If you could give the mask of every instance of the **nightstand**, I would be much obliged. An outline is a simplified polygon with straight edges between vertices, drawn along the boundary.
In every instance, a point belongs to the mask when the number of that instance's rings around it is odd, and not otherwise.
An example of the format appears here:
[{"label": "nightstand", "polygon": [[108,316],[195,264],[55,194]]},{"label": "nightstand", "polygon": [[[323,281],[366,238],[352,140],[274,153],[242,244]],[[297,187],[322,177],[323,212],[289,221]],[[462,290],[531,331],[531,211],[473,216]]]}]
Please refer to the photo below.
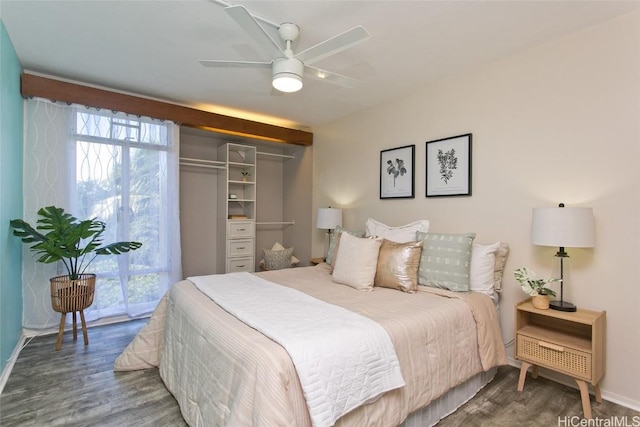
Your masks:
[{"label": "nightstand", "polygon": [[317,265],[321,263],[325,262],[325,259],[321,257],[317,257],[319,258],[311,258],[310,260],[310,264],[313,266]]},{"label": "nightstand", "polygon": [[522,361],[517,391],[523,391],[527,369],[532,366],[532,377],[536,379],[538,366],[570,376],[575,379],[580,391],[584,415],[585,418],[592,418],[588,384],[593,384],[595,392],[595,398],[598,403],[602,402],[599,383],[605,371],[606,312],[579,309],[575,312],[564,312],[551,309],[542,310],[534,307],[529,299],[516,305],[516,358]]}]

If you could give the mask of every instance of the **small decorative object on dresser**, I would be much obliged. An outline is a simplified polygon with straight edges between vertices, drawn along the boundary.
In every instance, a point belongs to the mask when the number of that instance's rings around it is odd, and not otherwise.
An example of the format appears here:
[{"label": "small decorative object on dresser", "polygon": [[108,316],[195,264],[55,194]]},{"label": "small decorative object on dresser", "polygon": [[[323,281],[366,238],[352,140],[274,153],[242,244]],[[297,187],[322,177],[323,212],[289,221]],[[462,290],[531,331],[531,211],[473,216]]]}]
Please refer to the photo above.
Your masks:
[{"label": "small decorative object on dresser", "polygon": [[516,306],[516,341],[515,357],[522,361],[517,391],[523,390],[528,368],[532,366],[532,378],[537,378],[538,366],[570,376],[575,380],[579,388],[585,418],[592,418],[591,407],[588,384],[593,384],[596,403],[603,403],[599,385],[605,371],[606,312],[577,309],[575,313],[552,310],[541,310],[534,307],[531,300],[525,300]]},{"label": "small decorative object on dresser", "polygon": [[556,295],[554,291],[546,286],[547,284],[561,280],[557,278],[543,279],[535,279],[535,272],[534,272],[526,267],[515,269],[514,275],[524,292],[531,296],[532,303],[536,308],[543,309],[548,309],[550,297]]}]

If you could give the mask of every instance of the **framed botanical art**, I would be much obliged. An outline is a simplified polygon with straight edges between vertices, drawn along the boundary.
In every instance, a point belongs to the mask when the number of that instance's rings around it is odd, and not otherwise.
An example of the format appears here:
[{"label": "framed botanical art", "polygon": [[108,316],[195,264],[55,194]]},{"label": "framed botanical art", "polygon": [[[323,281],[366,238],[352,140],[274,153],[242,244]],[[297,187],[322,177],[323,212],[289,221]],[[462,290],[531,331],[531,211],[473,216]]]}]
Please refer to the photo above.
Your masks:
[{"label": "framed botanical art", "polygon": [[472,152],[472,133],[426,142],[426,197],[457,196],[471,196],[472,183],[471,178]]},{"label": "framed botanical art", "polygon": [[385,150],[380,152],[380,199],[403,198],[414,198],[415,164],[415,145],[411,145]]}]

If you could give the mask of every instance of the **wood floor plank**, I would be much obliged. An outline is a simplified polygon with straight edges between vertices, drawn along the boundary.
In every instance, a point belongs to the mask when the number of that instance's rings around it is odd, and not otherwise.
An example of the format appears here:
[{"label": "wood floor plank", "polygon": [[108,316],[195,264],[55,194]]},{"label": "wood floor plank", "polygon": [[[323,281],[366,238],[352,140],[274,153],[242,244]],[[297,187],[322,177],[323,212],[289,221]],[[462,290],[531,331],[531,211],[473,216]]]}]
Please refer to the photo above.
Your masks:
[{"label": "wood floor plank", "polygon": [[[164,386],[157,369],[128,372],[113,372],[113,362],[147,321],[138,320],[116,324],[89,328],[90,345],[84,346],[82,338],[73,343],[71,332],[65,333],[61,351],[54,351],[56,335],[36,337],[22,350],[0,398],[0,427],[97,426],[103,427],[152,426],[186,426],[176,401]],[[558,417],[582,416],[582,408],[579,390],[564,386],[540,377],[534,380],[528,375],[523,392],[516,392],[519,370],[508,366],[499,368],[496,378],[472,399],[451,415],[440,421],[439,427],[467,427],[558,426]],[[591,395],[593,416],[599,418],[626,417],[631,423],[634,417],[640,421],[640,413],[606,401],[599,405]]]}]

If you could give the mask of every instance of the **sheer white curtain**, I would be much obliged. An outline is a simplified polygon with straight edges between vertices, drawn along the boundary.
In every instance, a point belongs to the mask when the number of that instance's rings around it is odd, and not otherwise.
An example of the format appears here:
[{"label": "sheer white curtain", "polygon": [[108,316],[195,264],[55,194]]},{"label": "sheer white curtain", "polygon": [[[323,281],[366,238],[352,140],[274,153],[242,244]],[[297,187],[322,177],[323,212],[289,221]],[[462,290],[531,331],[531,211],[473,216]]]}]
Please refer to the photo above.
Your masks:
[{"label": "sheer white curtain", "polygon": [[[96,294],[93,305],[85,313],[89,320],[124,314],[135,316],[151,312],[171,284],[181,279],[181,261],[179,228],[178,169],[179,127],[172,123],[91,108],[67,105],[36,99],[26,101],[25,162],[24,172],[25,206],[24,219],[35,224],[37,210],[42,206],[57,205],[81,219],[96,217],[107,223],[104,243],[135,240],[143,243],[142,249],[118,256],[98,256],[87,271],[97,274]],[[24,327],[39,328],[55,325],[60,317],[51,310],[48,278],[63,273],[59,267],[35,263],[30,253],[25,252],[23,264]]]}]

